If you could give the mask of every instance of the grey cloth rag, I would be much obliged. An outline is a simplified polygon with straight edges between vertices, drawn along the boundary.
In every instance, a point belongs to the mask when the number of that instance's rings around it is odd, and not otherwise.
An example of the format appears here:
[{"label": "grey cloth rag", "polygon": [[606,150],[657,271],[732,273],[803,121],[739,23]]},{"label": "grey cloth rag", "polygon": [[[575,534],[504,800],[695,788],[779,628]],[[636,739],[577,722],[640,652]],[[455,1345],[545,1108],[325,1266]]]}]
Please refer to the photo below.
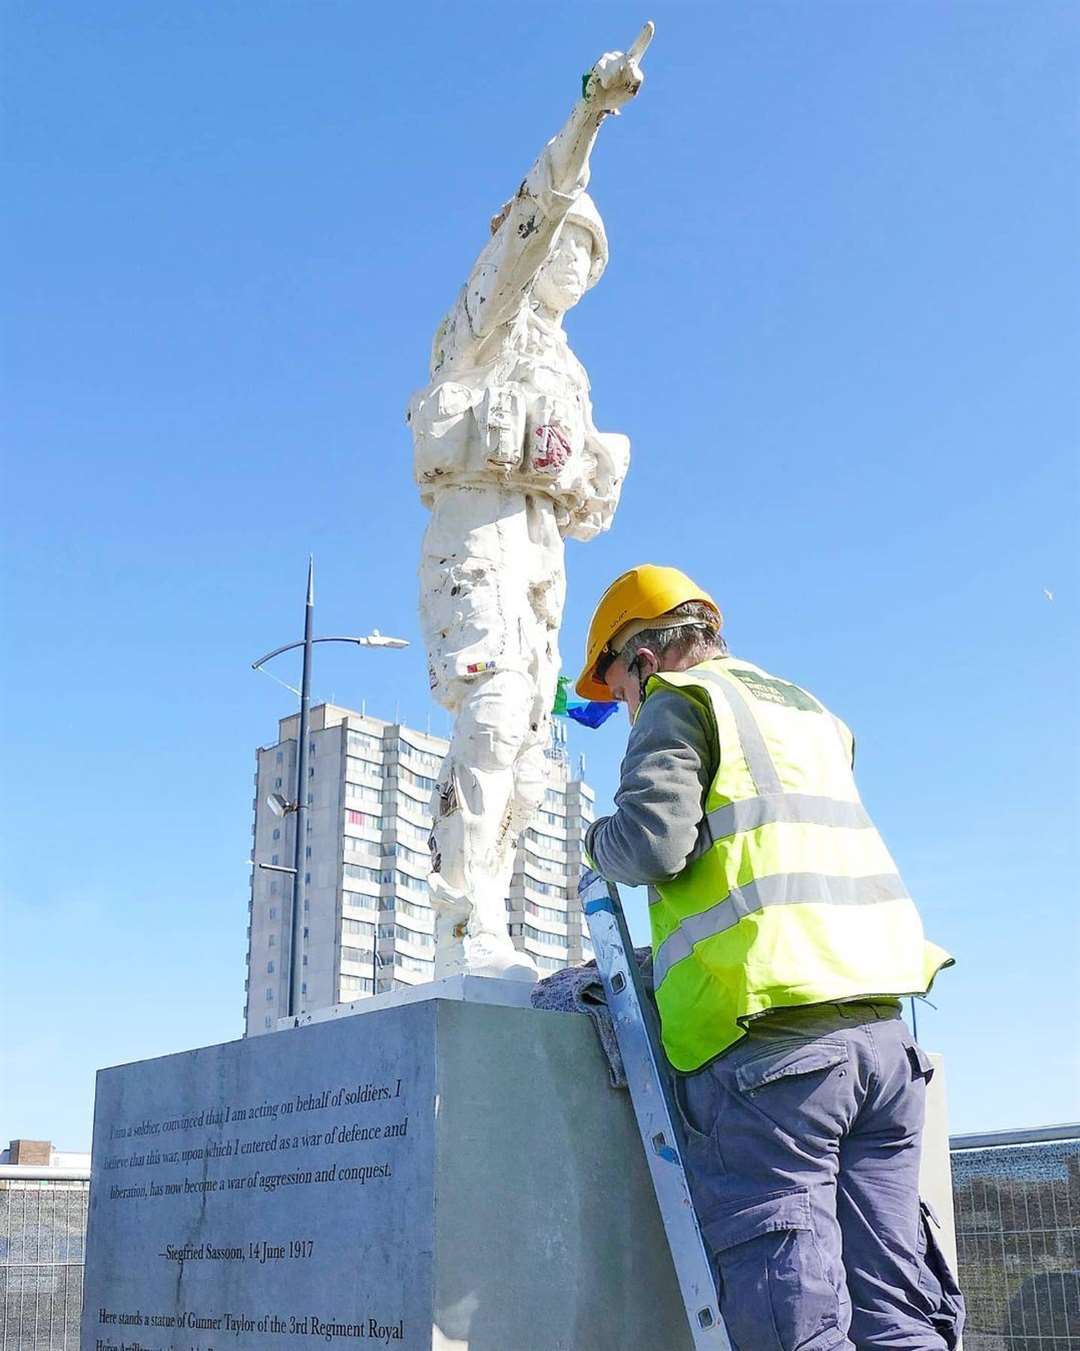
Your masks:
[{"label": "grey cloth rag", "polygon": [[[531,993],[532,1007],[549,1011],[584,1013],[590,1017],[607,1061],[611,1086],[624,1089],[628,1084],[603,986],[595,961],[591,961],[581,966],[565,968],[540,981]],[[634,956],[647,991],[651,998],[652,982],[652,955],[650,946],[634,949]]]}]

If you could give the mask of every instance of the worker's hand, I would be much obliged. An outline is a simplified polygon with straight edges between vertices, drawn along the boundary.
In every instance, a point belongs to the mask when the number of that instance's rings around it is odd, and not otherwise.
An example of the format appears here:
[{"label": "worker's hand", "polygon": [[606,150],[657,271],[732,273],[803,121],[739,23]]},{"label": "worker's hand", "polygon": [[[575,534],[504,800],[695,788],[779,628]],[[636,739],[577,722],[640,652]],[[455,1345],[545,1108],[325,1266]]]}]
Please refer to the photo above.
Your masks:
[{"label": "worker's hand", "polygon": [[627,53],[613,52],[604,54],[596,63],[584,82],[583,95],[586,101],[604,112],[615,113],[638,93],[645,79],[639,63],[653,37],[654,25],[650,20],[644,26]]}]

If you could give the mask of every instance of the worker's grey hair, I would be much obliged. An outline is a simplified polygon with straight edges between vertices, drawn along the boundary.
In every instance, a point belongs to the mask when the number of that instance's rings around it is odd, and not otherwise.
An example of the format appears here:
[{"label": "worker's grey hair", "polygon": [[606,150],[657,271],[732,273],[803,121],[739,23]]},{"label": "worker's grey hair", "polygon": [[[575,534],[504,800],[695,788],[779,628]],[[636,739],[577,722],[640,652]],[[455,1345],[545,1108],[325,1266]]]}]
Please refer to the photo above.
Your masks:
[{"label": "worker's grey hair", "polygon": [[716,612],[712,607],[701,601],[688,601],[676,607],[661,618],[669,625],[672,619],[685,617],[685,623],[653,629],[644,629],[629,639],[617,655],[627,667],[642,649],[647,648],[662,660],[666,655],[681,660],[689,659],[695,663],[727,654],[727,645],[720,633],[720,623]]}]

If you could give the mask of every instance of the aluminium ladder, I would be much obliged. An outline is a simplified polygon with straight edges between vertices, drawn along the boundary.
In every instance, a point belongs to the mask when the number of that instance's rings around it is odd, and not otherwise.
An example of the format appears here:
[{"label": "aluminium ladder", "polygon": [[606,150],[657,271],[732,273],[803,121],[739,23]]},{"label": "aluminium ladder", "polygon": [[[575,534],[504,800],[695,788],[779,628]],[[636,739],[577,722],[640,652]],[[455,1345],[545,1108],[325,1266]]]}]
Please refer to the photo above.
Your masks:
[{"label": "aluminium ladder", "polygon": [[624,1067],[631,1099],[689,1325],[695,1351],[733,1351],[717,1302],[715,1285],[689,1191],[663,1067],[664,1062],[650,1020],[643,987],[617,888],[594,870],[585,869],[578,888]]}]

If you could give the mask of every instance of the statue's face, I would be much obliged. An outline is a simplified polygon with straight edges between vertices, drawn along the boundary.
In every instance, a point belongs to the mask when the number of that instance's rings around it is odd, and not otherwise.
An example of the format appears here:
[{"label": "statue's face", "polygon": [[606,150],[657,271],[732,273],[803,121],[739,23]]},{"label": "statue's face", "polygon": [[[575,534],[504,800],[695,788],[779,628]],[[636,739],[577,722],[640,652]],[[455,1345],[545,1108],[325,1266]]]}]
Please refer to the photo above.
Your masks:
[{"label": "statue's face", "polygon": [[572,220],[563,225],[557,238],[554,249],[537,274],[533,287],[534,296],[548,308],[559,313],[567,311],[579,301],[586,291],[592,260],[592,236],[588,229]]}]

